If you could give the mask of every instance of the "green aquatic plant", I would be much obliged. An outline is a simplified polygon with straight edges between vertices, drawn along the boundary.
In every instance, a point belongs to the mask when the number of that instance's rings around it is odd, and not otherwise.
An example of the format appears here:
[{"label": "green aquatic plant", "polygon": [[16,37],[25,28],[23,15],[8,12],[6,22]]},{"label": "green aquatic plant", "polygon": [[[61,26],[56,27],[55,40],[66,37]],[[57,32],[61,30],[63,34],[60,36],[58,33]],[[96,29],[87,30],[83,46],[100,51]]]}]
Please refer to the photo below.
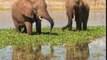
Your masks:
[{"label": "green aquatic plant", "polygon": [[45,27],[47,28],[42,28],[43,33],[39,35],[38,34],[30,35],[24,33],[20,33],[16,32],[16,30],[12,28],[8,29],[0,29],[0,48],[4,47],[8,45],[11,45],[15,47],[20,47],[29,45],[32,46],[42,45],[46,44],[59,45],[77,45],[84,46],[82,45],[90,43],[90,41],[103,36],[106,35],[106,27],[104,26],[89,26],[87,31],[67,31],[67,30],[63,32],[62,30],[61,32],[61,28],[55,28],[53,29],[53,33],[51,34],[48,33],[49,28]]}]

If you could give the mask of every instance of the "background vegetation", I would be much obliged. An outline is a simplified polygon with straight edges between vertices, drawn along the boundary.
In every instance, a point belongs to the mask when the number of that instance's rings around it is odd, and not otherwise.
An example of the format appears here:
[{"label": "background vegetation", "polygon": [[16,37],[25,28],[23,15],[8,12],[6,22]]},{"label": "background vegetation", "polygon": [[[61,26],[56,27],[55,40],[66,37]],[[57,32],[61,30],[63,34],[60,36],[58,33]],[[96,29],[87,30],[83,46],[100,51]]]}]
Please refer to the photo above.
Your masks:
[{"label": "background vegetation", "polygon": [[[88,3],[91,8],[91,10],[105,10],[106,6],[106,0],[83,0]],[[64,10],[65,9],[64,4],[64,0],[46,0],[49,10]],[[17,1],[19,0],[0,0],[0,10],[11,10],[12,4]]]}]

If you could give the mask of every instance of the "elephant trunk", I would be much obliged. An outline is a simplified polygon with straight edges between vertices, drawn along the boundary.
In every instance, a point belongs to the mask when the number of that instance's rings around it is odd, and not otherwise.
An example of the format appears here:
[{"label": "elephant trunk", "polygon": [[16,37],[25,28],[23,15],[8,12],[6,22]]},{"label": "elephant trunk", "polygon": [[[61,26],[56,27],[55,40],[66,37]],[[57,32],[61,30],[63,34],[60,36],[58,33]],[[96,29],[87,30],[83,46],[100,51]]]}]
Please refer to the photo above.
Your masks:
[{"label": "elephant trunk", "polygon": [[52,29],[54,25],[54,21],[53,20],[50,16],[47,10],[45,9],[40,9],[39,11],[38,9],[38,14],[40,17],[45,19],[50,22],[51,26],[50,32],[52,32]]},{"label": "elephant trunk", "polygon": [[52,18],[50,17],[45,19],[50,22],[51,26],[50,32],[52,32],[52,29],[54,25],[54,22]]}]

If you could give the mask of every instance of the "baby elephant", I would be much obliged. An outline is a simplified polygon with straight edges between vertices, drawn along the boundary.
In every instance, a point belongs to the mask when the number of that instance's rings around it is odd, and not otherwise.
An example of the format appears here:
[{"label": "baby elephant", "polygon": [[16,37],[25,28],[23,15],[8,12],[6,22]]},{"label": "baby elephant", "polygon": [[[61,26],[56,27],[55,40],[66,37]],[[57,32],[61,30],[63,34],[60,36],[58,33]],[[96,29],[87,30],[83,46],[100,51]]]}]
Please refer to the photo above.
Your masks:
[{"label": "baby elephant", "polygon": [[61,29],[63,30],[67,28],[70,30],[72,30],[72,21],[75,16],[76,26],[76,30],[82,30],[82,26],[83,26],[83,30],[87,30],[87,24],[89,15],[89,11],[90,9],[88,4],[82,0],[67,0],[65,1],[66,9],[66,13],[68,17],[68,24]]}]

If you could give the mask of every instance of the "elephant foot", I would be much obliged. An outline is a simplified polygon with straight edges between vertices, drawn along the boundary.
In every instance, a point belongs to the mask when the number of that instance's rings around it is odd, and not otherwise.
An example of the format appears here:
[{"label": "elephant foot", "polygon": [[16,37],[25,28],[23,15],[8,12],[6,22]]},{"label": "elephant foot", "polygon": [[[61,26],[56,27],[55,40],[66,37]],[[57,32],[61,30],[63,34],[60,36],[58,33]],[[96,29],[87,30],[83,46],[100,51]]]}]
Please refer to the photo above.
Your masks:
[{"label": "elephant foot", "polygon": [[37,32],[37,34],[41,34],[41,32]]},{"label": "elephant foot", "polygon": [[81,31],[81,29],[77,29],[74,31]]},{"label": "elephant foot", "polygon": [[24,30],[23,33],[27,33],[27,30]]},{"label": "elephant foot", "polygon": [[39,30],[37,27],[37,34],[41,34],[41,27]]},{"label": "elephant foot", "polygon": [[83,29],[81,27],[77,27],[76,29],[77,31],[81,31]]},{"label": "elephant foot", "polygon": [[62,27],[62,31],[63,31],[68,28],[69,25]]},{"label": "elephant foot", "polygon": [[19,25],[17,29],[18,32],[22,33],[27,32],[26,29],[27,28],[23,25]]},{"label": "elephant foot", "polygon": [[83,30],[87,30],[88,29],[83,27]]},{"label": "elephant foot", "polygon": [[20,24],[17,29],[18,32],[21,32],[22,27],[23,28]]},{"label": "elephant foot", "polygon": [[88,29],[83,29],[85,31]]},{"label": "elephant foot", "polygon": [[25,24],[23,27],[23,31],[21,32],[26,33],[27,33],[27,30]]}]

